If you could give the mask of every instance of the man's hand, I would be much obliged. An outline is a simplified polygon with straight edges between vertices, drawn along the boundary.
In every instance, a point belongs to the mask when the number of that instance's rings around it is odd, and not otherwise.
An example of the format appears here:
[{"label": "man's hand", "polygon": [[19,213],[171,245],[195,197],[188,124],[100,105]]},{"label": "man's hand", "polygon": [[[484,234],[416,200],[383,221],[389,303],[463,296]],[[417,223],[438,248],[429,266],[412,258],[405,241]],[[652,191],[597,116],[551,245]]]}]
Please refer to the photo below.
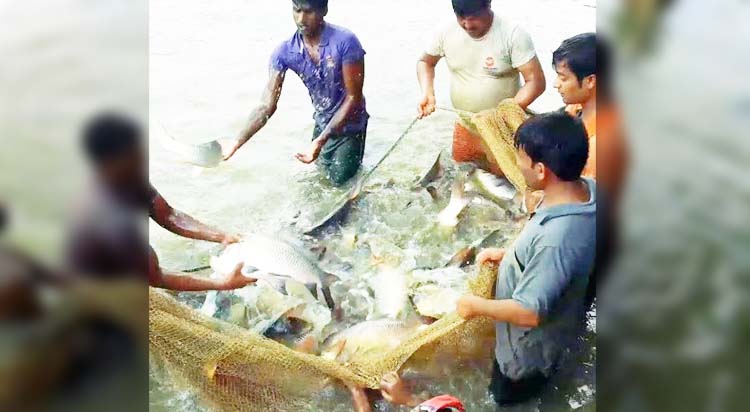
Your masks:
[{"label": "man's hand", "polygon": [[371,412],[372,410],[370,406],[368,397],[364,389],[356,385],[347,383],[348,388],[352,397],[353,403],[355,408],[355,412]]},{"label": "man's hand", "polygon": [[478,309],[482,306],[480,305],[486,300],[472,294],[468,294],[463,296],[457,301],[456,312],[463,318],[468,320],[476,317],[482,315]]},{"label": "man's hand", "polygon": [[435,112],[436,108],[436,100],[434,95],[425,95],[418,105],[418,117],[421,119],[430,115]]},{"label": "man's hand", "polygon": [[242,237],[240,235],[236,234],[226,234],[221,242],[223,246],[227,246],[231,244],[238,243],[242,241]]},{"label": "man's hand", "polygon": [[233,139],[229,139],[223,138],[225,139],[219,139],[218,141],[222,149],[222,154],[224,162],[225,161],[229,160],[236,152],[239,149],[240,145],[238,141]]},{"label": "man's hand", "polygon": [[243,263],[239,263],[235,268],[224,280],[222,283],[224,288],[228,290],[239,289],[251,284],[255,283],[257,279],[247,277],[242,274]]},{"label": "man's hand", "polygon": [[482,265],[486,263],[497,263],[501,262],[505,254],[505,250],[498,248],[489,248],[483,250],[477,255],[476,259],[479,264]]},{"label": "man's hand", "polygon": [[326,139],[319,137],[314,140],[311,152],[308,154],[299,153],[295,155],[298,160],[306,164],[309,164],[315,161],[318,157],[326,141]]},{"label": "man's hand", "polygon": [[382,378],[380,386],[382,395],[385,400],[395,405],[405,405],[411,407],[417,406],[420,402],[410,391],[406,384],[396,372],[391,372]]}]

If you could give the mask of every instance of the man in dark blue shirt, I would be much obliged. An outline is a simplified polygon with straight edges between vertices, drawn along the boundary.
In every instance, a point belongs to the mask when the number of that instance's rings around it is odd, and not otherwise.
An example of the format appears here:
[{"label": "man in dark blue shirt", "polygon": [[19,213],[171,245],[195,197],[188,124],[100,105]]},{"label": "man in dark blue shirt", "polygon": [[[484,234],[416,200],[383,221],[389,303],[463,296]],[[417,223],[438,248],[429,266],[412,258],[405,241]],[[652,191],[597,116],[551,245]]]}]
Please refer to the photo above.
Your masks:
[{"label": "man in dark blue shirt", "polygon": [[286,72],[289,68],[298,75],[308,89],[313,104],[315,125],[312,147],[309,152],[296,154],[296,158],[304,163],[317,162],[334,185],[341,185],[355,175],[361,164],[364,151],[368,116],[362,91],[364,79],[364,51],[357,37],[347,29],[323,21],[327,11],[327,0],[293,0],[293,13],[297,30],[291,38],[281,43],[273,53],[270,63],[270,75],[267,86],[260,103],[251,114],[249,122],[236,141],[225,148],[225,160],[229,159],[236,151],[260,130],[275,112],[282,88]]}]

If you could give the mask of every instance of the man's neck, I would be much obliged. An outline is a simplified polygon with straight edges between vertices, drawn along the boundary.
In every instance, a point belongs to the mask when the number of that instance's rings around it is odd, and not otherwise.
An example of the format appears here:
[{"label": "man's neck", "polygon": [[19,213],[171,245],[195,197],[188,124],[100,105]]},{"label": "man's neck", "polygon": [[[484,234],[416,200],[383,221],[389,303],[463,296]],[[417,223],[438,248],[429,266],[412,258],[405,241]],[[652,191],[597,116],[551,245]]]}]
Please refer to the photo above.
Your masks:
[{"label": "man's neck", "polygon": [[581,179],[572,182],[558,181],[549,184],[544,189],[544,199],[540,207],[550,207],[559,205],[581,203],[588,203],[591,199],[591,194],[587,184]]},{"label": "man's neck", "polygon": [[586,124],[588,120],[596,118],[596,111],[597,103],[596,92],[594,91],[593,97],[588,100],[582,104],[582,118]]},{"label": "man's neck", "polygon": [[325,21],[315,33],[307,34],[303,34],[303,40],[308,46],[313,47],[317,47],[320,43],[322,37],[322,33],[325,27]]},{"label": "man's neck", "polygon": [[494,17],[494,12],[490,9],[488,12],[488,16],[489,22],[486,31],[484,31],[479,38],[481,39],[485,37],[489,33],[492,28],[493,23],[494,25],[494,21],[495,15]]}]

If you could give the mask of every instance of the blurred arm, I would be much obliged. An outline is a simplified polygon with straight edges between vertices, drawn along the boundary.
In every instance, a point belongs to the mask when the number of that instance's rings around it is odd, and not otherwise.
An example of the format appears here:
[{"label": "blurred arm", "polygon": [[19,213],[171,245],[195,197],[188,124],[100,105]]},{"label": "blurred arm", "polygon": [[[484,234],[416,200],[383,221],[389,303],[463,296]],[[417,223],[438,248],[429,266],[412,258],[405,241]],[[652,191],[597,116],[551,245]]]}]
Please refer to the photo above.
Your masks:
[{"label": "blurred arm", "polygon": [[190,276],[185,274],[164,272],[159,265],[158,257],[154,251],[150,248],[149,271],[149,285],[153,287],[178,291],[197,291],[220,290],[230,290],[240,288],[255,282],[256,280],[243,276],[241,272],[242,266],[238,265],[230,275],[223,279],[209,279]]},{"label": "blurred arm", "polygon": [[193,239],[221,243],[233,243],[239,241],[239,236],[229,234],[209,226],[195,219],[190,216],[171,207],[161,195],[157,193],[150,210],[151,217],[161,226],[171,232],[181,236]]}]

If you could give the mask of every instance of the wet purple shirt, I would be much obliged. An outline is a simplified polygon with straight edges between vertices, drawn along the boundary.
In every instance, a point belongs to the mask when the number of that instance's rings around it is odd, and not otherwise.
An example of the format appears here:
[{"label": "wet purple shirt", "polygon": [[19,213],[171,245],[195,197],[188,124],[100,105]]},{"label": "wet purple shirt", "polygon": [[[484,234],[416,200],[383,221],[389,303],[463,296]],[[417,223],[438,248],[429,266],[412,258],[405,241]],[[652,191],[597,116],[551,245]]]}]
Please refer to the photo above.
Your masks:
[{"label": "wet purple shirt", "polygon": [[[364,60],[365,52],[356,36],[349,30],[325,22],[319,46],[320,62],[317,66],[305,49],[301,33],[297,32],[288,40],[279,45],[272,55],[270,65],[272,69],[283,72],[290,68],[299,76],[309,91],[315,112],[313,117],[317,125],[321,130],[325,128],[343,103],[347,95],[343,77],[343,65]],[[341,130],[341,134],[359,133],[366,130],[368,115],[366,109],[364,97],[360,106],[356,108],[349,121]]]}]

